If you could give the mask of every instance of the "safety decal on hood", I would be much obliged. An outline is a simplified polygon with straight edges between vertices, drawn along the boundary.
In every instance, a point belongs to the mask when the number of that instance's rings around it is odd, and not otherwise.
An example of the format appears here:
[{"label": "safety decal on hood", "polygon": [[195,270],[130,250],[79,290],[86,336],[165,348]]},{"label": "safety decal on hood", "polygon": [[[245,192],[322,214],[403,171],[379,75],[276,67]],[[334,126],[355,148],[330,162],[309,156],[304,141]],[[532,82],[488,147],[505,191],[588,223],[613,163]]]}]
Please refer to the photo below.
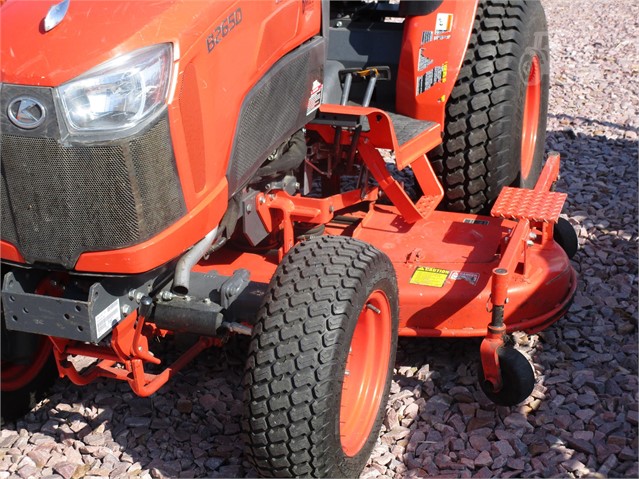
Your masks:
[{"label": "safety decal on hood", "polygon": [[309,115],[313,112],[318,109],[321,103],[322,94],[323,88],[323,84],[316,80],[313,83],[312,88],[309,99],[307,105],[307,110],[306,115]]}]

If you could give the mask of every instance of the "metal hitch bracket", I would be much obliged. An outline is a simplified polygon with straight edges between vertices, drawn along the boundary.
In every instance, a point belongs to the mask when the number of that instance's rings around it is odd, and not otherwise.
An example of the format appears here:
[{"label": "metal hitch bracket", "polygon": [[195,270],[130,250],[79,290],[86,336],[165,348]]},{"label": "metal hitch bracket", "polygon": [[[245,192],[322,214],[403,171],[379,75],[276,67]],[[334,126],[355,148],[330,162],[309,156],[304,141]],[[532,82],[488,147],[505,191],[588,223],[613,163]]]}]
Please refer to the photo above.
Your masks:
[{"label": "metal hitch bracket", "polygon": [[149,292],[155,276],[145,275],[128,278],[104,278],[91,284],[88,293],[79,288],[75,288],[72,281],[67,287],[64,296],[56,297],[36,293],[37,288],[43,280],[41,275],[33,271],[16,269],[4,275],[2,295],[6,329],[95,343],[99,342],[131,311],[137,308],[137,302],[128,294],[131,289]]}]

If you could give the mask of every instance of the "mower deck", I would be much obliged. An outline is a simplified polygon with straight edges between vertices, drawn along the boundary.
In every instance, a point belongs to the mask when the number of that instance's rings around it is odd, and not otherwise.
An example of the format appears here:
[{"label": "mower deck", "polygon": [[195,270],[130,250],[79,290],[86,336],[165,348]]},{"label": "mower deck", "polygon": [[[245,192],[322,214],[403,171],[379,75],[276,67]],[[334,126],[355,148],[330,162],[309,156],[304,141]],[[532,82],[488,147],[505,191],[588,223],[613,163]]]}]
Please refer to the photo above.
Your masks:
[{"label": "mower deck", "polygon": [[[493,217],[469,214],[434,211],[428,218],[412,224],[405,222],[395,206],[374,204],[351,233],[352,237],[371,244],[388,255],[395,268],[400,291],[400,335],[431,337],[485,337],[491,316],[491,272],[500,265],[502,244],[517,225],[516,221]],[[508,332],[522,330],[531,332],[540,330],[558,319],[569,304],[576,287],[576,276],[562,248],[553,241],[543,245],[534,244],[527,249],[525,275],[523,263],[513,272],[508,289],[508,303],[505,309],[505,323]],[[199,264],[195,270],[201,273],[213,268],[223,275],[230,275],[238,269],[252,267],[260,275],[253,275],[253,281],[267,283],[277,267],[277,257],[248,253],[230,254],[224,251]],[[330,223],[326,228],[333,234],[348,234],[342,227]]]},{"label": "mower deck", "polygon": [[[504,298],[504,324],[507,332],[522,330],[532,332],[540,330],[557,320],[565,311],[575,291],[576,275],[562,247],[553,240],[552,227],[557,220],[566,195],[549,191],[559,169],[559,156],[553,155],[549,159],[535,190],[505,188],[496,203],[491,216],[435,211],[429,211],[422,220],[408,222],[396,206],[371,203],[367,211],[358,211],[336,216],[326,223],[326,234],[349,236],[373,245],[388,256],[395,269],[399,287],[400,316],[399,335],[408,336],[445,337],[486,337],[491,319],[497,281],[493,274],[498,268],[506,272],[502,294]],[[279,263],[278,256],[227,250],[219,252],[197,266],[195,272],[214,270],[227,277],[240,268],[251,269],[254,273],[251,281],[267,284]],[[300,214],[314,215],[317,211],[304,204],[303,208],[290,206],[291,215]],[[295,202],[296,198],[282,195],[272,202]]]},{"label": "mower deck", "polygon": [[[490,319],[492,271],[500,266],[502,242],[516,226],[515,222],[498,218],[436,211],[427,219],[411,225],[404,222],[393,207],[379,205],[374,207],[353,235],[357,239],[370,243],[388,255],[396,269],[400,295],[400,336],[485,336]],[[576,276],[559,244],[553,243],[544,246],[532,245],[527,252],[525,274],[523,265],[512,272],[508,293],[508,304],[505,309],[505,322],[507,331],[524,330],[531,331],[540,329],[557,319],[573,295],[576,285]]]}]

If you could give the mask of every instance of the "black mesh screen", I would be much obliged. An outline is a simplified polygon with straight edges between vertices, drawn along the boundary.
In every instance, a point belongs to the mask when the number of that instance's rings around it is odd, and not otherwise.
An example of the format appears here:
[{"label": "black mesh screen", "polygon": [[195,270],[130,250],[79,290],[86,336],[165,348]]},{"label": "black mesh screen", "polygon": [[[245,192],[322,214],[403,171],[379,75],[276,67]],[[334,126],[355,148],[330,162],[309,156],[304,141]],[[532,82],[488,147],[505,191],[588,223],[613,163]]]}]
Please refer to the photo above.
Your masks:
[{"label": "black mesh screen", "polygon": [[[8,198],[8,194],[4,169],[4,164],[1,165],[2,171],[0,187],[1,208],[0,229],[2,238],[14,244],[17,244],[17,237],[15,229],[15,226]],[[1,148],[0,152],[2,152]]]},{"label": "black mesh screen", "polygon": [[2,166],[2,238],[16,245],[28,262],[38,261],[60,264],[68,268],[73,267],[82,252],[115,249],[133,245],[150,238],[185,214],[186,210],[173,157],[167,118],[163,117],[156,125],[136,138],[117,141],[105,146],[80,145],[64,146],[54,139],[29,137],[3,134],[1,138]]},{"label": "black mesh screen", "polygon": [[229,191],[232,195],[247,182],[267,157],[276,148],[289,136],[307,123],[307,107],[314,80],[322,80],[322,70],[324,59],[324,43],[322,39],[316,39],[286,56],[267,73],[255,86],[244,101],[238,124],[235,143],[228,171]]}]

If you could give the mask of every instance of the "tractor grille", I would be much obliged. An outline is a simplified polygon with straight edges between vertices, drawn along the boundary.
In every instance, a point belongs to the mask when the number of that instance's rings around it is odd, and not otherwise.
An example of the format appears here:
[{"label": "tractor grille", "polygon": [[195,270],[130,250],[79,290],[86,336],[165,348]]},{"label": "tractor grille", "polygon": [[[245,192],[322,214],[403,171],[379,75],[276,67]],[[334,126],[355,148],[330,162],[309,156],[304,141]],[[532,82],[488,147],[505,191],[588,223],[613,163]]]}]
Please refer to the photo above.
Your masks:
[{"label": "tractor grille", "polygon": [[154,126],[139,135],[99,145],[74,144],[67,146],[52,138],[3,133],[0,142],[0,150],[2,154],[1,237],[16,246],[27,261],[53,263],[72,269],[81,253],[127,247],[151,238],[185,214],[186,210],[177,172],[169,132],[168,120],[166,113]]}]

